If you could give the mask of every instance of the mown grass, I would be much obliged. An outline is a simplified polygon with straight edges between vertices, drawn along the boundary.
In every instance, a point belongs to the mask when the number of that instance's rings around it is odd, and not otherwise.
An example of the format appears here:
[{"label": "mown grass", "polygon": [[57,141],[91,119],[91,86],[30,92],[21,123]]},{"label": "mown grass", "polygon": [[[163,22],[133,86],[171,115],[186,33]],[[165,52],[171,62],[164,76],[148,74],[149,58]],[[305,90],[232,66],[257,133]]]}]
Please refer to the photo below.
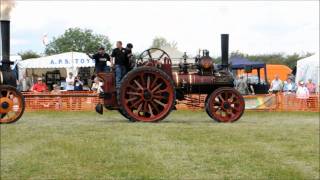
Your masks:
[{"label": "mown grass", "polygon": [[22,119],[15,124],[1,125],[1,179],[5,180],[18,179],[319,179],[319,113],[280,113],[258,112],[246,112],[241,120],[232,124],[225,124],[215,123],[207,116],[205,112],[177,111],[160,123],[129,123],[120,115],[116,112],[109,112],[101,116],[91,112],[71,113],[53,112],[31,113],[25,113]]}]

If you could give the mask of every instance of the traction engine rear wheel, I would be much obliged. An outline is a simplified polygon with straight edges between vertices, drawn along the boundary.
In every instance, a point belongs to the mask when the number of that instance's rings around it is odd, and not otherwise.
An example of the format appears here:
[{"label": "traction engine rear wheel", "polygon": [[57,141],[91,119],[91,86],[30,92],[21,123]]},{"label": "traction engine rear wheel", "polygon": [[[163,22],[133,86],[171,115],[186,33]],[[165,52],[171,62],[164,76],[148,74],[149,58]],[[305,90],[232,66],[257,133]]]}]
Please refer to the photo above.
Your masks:
[{"label": "traction engine rear wheel", "polygon": [[206,111],[209,116],[214,120],[218,122],[234,122],[238,120],[242,115],[244,111],[245,107],[245,103],[243,98],[241,94],[236,90],[234,88],[226,87],[216,89],[207,99],[206,102]]},{"label": "traction engine rear wheel", "polygon": [[16,122],[21,117],[24,112],[25,106],[25,102],[22,94],[18,91],[14,87],[6,85],[0,85],[0,124],[11,123]]},{"label": "traction engine rear wheel", "polygon": [[171,78],[167,74],[161,70],[157,68],[151,67],[140,67],[135,69],[130,72],[123,78],[119,92],[118,96],[118,100],[120,107],[120,111],[127,117],[132,121],[152,122],[156,122],[161,120],[165,118],[171,111],[174,105],[175,99],[175,92],[173,82]]}]

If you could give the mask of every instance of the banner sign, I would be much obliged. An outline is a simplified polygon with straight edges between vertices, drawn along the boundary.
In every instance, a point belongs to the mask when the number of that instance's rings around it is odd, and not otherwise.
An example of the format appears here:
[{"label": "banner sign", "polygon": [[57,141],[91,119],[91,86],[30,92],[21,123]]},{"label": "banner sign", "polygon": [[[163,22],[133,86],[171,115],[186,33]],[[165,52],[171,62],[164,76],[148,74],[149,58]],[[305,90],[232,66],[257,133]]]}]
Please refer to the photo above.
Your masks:
[{"label": "banner sign", "polygon": [[276,96],[273,94],[269,95],[265,95],[259,96],[260,95],[250,96],[246,96],[244,97],[245,101],[245,109],[259,109],[263,110],[264,109],[268,109],[272,108],[276,106]]}]

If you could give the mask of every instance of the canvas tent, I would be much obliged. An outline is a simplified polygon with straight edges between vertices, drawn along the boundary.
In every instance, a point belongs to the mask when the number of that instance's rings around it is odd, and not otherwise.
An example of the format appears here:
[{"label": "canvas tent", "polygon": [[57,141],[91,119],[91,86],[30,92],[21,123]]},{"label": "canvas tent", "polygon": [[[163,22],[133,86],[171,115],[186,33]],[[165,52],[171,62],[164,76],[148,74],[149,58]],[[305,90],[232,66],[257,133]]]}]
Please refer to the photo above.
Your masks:
[{"label": "canvas tent", "polygon": [[253,69],[264,68],[266,67],[266,64],[262,62],[253,61],[249,61],[248,59],[241,57],[235,56],[230,58],[231,66],[232,69],[244,69],[247,67],[245,66],[249,66]]},{"label": "canvas tent", "polygon": [[[267,73],[266,64],[262,62],[255,61],[251,61],[245,58],[237,56],[235,56],[230,58],[231,68],[235,74],[236,75],[240,75],[244,73],[245,72],[250,72],[246,74],[247,78],[246,76],[247,83],[251,85],[253,88],[256,94],[263,94],[267,93],[269,88],[269,84],[267,82]],[[249,74],[253,75],[252,74],[256,71],[257,76],[249,76]],[[262,80],[261,77],[265,77]],[[263,70],[263,76],[262,73],[262,68]]]},{"label": "canvas tent", "polygon": [[300,59],[297,63],[297,69],[296,78],[296,82],[302,81],[307,82],[308,80],[309,79],[313,79],[312,80],[317,86],[317,92],[319,92],[319,70],[320,72],[319,63],[319,53],[316,53],[315,55],[302,59]]},{"label": "canvas tent", "polygon": [[235,56],[230,58],[231,68],[233,70],[244,70],[250,68],[248,69],[254,70],[254,68],[257,72],[258,80],[260,84],[260,82],[261,77],[262,77],[260,73],[261,73],[261,69],[264,69],[264,73],[263,78],[264,76],[264,82],[267,82],[267,75],[266,64],[262,62],[255,61],[251,61],[247,59],[242,57]]},{"label": "canvas tent", "polygon": [[95,62],[94,60],[89,58],[85,53],[75,52],[69,52],[65,53],[49,56],[25,60],[18,63],[19,73],[20,76],[25,73],[27,69],[32,69],[35,73],[40,72],[42,72],[51,69],[63,69],[65,72],[65,74],[72,72],[76,75],[78,72],[78,68],[83,67],[94,67]]}]

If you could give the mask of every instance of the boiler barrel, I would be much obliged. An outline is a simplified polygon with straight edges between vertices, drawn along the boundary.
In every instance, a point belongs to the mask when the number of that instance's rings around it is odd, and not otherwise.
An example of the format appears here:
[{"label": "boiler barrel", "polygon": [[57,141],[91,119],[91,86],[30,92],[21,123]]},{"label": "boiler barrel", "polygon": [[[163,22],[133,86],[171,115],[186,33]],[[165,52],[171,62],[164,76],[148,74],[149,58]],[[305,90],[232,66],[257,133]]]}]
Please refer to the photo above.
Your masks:
[{"label": "boiler barrel", "polygon": [[215,77],[213,76],[201,76],[197,74],[180,74],[177,72],[175,73],[173,73],[173,79],[175,83],[178,87],[182,85],[182,84],[193,85],[193,86],[200,85],[213,85],[215,81]]}]

